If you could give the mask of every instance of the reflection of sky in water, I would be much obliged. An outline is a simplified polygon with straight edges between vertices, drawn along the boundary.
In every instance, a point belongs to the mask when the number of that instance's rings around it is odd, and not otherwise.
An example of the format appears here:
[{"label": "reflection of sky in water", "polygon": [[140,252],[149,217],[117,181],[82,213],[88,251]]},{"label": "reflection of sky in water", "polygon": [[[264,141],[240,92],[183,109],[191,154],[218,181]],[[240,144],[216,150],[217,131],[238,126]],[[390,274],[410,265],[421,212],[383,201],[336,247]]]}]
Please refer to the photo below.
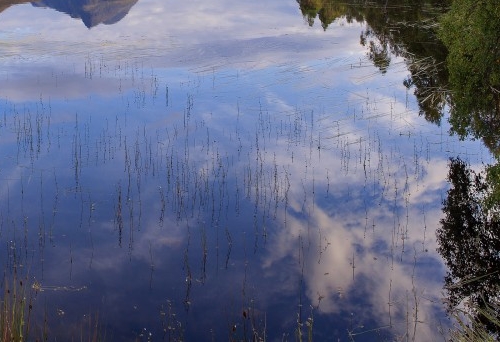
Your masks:
[{"label": "reflection of sky in water", "polygon": [[[257,331],[266,327],[271,340],[284,333],[292,340],[298,313],[304,322],[312,310],[317,338],[346,338],[349,329],[357,341],[392,334],[416,336],[419,341],[436,339],[440,322],[446,326],[439,302],[443,267],[436,253],[434,231],[438,224],[449,156],[463,154],[474,163],[482,161],[482,150],[476,145],[458,142],[446,135],[446,127],[433,127],[418,116],[415,101],[401,83],[406,74],[404,62],[396,58],[384,77],[372,67],[359,43],[360,24],[339,23],[326,32],[303,24],[295,2],[169,4],[143,0],[117,25],[85,29],[60,13],[24,5],[12,7],[2,13],[0,70],[2,167],[0,171],[2,207],[0,239],[10,252],[2,254],[2,263],[17,261],[31,266],[30,274],[46,287],[38,300],[53,304],[48,317],[62,326],[96,310],[115,340],[140,334],[143,330],[162,335],[163,324],[173,326],[180,320],[189,340],[202,336],[223,336],[251,334],[251,320],[243,319],[243,308],[250,308]],[[177,316],[168,315],[169,302]],[[55,308],[66,312],[58,317]]]}]

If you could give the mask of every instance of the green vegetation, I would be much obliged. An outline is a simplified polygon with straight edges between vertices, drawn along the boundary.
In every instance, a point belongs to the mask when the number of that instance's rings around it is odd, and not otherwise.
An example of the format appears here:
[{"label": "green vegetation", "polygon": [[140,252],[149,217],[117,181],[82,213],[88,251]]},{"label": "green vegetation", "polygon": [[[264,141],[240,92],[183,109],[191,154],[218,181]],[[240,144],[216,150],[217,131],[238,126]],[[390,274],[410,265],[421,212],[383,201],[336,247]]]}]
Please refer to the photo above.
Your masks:
[{"label": "green vegetation", "polygon": [[[43,323],[41,324],[35,320],[35,305],[37,294],[44,289],[38,282],[29,283],[28,277],[21,278],[15,273],[11,276],[5,275],[0,287],[4,289],[0,298],[0,342],[48,341],[59,341],[58,337],[49,333],[49,325],[47,312],[43,313]],[[98,315],[89,314],[76,329],[71,335],[72,340],[84,342],[97,342],[106,341],[106,334],[99,319]]]},{"label": "green vegetation", "polygon": [[[445,216],[441,221],[441,226],[437,231],[437,237],[439,244],[438,251],[444,259],[448,269],[445,279],[445,287],[448,297],[447,305],[449,312],[455,313],[466,303],[467,314],[474,326],[482,327],[492,334],[500,334],[500,327],[497,323],[500,319],[500,273],[498,269],[500,262],[500,217],[491,214],[491,210],[484,204],[484,199],[488,197],[491,186],[487,183],[482,175],[471,170],[465,162],[460,159],[450,159],[448,179],[451,185],[443,204],[443,211]],[[498,201],[495,206],[499,206]]]},{"label": "green vegetation", "polygon": [[451,109],[450,117],[451,129],[462,137],[471,136],[475,138],[481,138],[496,156],[500,151],[500,8],[500,3],[496,0],[454,0],[450,10],[442,17],[439,34],[449,51],[446,61],[449,74],[449,85]]},{"label": "green vegetation", "polygon": [[498,162],[486,167],[484,185],[487,189],[482,192],[481,204],[491,217],[498,221],[500,197],[500,167],[499,163],[500,153],[500,3],[495,0],[482,0],[478,1],[464,0],[454,0],[450,9],[442,18],[439,30],[439,36],[443,41],[449,52],[446,61],[449,77],[448,87],[449,95],[451,130],[463,139],[470,137],[482,140],[492,153]]},{"label": "green vegetation", "polygon": [[459,325],[450,335],[453,341],[493,341],[500,337],[500,272],[498,268],[500,261],[500,167],[498,160],[500,153],[500,3],[495,0],[454,0],[450,9],[440,20],[439,36],[449,51],[446,61],[449,77],[448,83],[451,130],[463,139],[470,137],[482,140],[497,160],[496,164],[488,165],[482,173],[473,172],[461,159],[451,159],[448,178],[452,186],[444,203],[443,209],[445,216],[437,233],[440,246],[438,250],[444,258],[449,270],[445,280],[445,286],[449,297],[448,306]]},{"label": "green vegetation", "polygon": [[342,17],[349,22],[365,20],[368,28],[361,33],[361,43],[369,48],[368,56],[381,71],[385,73],[391,62],[391,54],[405,59],[411,74],[403,83],[409,88],[413,88],[420,107],[420,113],[430,122],[439,123],[446,110],[450,110],[451,130],[462,138],[469,136],[483,140],[486,146],[497,156],[500,152],[500,4],[497,0],[399,0],[388,2],[384,0],[364,1],[352,0],[348,1],[332,0],[297,0],[303,15],[307,22],[312,26],[316,17],[321,21],[321,25],[325,29],[335,20]]},{"label": "green vegetation", "polygon": [[28,289],[26,282],[14,275],[13,280],[9,282],[4,277],[3,284],[3,296],[0,301],[1,305],[0,316],[0,341],[27,341],[29,336],[31,323],[30,321],[31,317],[33,297],[33,293],[29,287]]},{"label": "green vegetation", "polygon": [[389,2],[382,0],[376,0],[368,2],[357,0],[344,1],[340,0],[297,0],[305,20],[312,26],[316,17],[321,21],[321,25],[325,30],[335,20],[342,18],[348,22],[359,21],[365,21],[367,25],[366,29],[361,32],[360,43],[368,48],[368,56],[375,66],[384,74],[391,65],[391,55],[404,58],[410,73],[409,77],[402,82],[408,89],[412,88],[417,99],[420,112],[429,122],[439,124],[444,113],[447,97],[448,71],[445,66],[447,50],[438,36],[437,31],[439,18],[448,10],[451,0],[396,0]]}]

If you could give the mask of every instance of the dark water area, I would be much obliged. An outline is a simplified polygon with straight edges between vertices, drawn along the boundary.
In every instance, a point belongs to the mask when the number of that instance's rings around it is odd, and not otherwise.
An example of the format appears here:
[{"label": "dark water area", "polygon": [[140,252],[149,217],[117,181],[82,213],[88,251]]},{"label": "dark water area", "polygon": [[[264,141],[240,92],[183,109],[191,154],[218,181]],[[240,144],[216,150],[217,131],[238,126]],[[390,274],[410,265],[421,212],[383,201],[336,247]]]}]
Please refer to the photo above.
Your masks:
[{"label": "dark water area", "polygon": [[432,84],[442,83],[448,76],[442,65],[447,53],[433,32],[437,16],[446,9],[427,1],[421,6],[384,7],[378,4],[280,1],[167,3],[159,0],[122,1],[49,1],[0,3],[0,264],[7,280],[16,275],[26,278],[33,294],[32,324],[48,327],[47,340],[63,341],[90,335],[97,320],[101,334],[109,341],[298,340],[336,341],[443,340],[450,325],[443,303],[443,282],[447,266],[437,251],[436,231],[443,217],[442,204],[449,188],[447,180],[449,158],[458,156],[477,169],[495,159],[481,140],[469,141],[449,134],[448,106]]}]

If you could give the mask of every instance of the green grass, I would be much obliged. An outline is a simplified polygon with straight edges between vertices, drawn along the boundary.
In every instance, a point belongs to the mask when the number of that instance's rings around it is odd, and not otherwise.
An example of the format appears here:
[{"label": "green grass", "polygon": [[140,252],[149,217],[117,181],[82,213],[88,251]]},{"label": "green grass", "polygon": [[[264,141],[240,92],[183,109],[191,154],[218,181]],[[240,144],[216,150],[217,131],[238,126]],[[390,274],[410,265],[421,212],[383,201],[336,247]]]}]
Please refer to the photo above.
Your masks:
[{"label": "green grass", "polygon": [[14,341],[16,342],[27,341],[30,333],[30,322],[32,307],[32,292],[23,279],[17,279],[17,275],[14,275],[13,279],[9,281],[4,277],[2,286],[3,288],[3,295],[0,302],[1,303],[0,316],[0,340],[5,342]]},{"label": "green grass", "polygon": [[[31,284],[26,277],[20,280],[15,272],[12,276],[4,276],[3,280],[0,284],[0,342],[50,341],[58,341],[57,336],[49,336],[49,323],[46,321],[48,316],[46,310],[43,320],[43,324],[36,324],[33,318],[34,306],[37,293],[43,290],[40,284],[36,281]],[[78,329],[74,333],[72,341],[89,342],[100,342],[106,340],[106,333],[103,329],[98,314],[89,314]]]}]

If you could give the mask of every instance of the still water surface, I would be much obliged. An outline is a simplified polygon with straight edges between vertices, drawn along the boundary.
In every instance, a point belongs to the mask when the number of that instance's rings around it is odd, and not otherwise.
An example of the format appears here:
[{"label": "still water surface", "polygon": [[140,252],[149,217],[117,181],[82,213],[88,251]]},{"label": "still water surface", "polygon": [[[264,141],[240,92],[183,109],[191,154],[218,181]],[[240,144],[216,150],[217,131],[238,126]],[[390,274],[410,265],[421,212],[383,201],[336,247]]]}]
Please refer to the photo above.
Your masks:
[{"label": "still water surface", "polygon": [[311,326],[314,340],[441,340],[448,323],[442,303],[444,265],[436,251],[435,231],[439,224],[449,157],[460,156],[473,164],[488,162],[489,154],[479,143],[461,141],[449,136],[447,124],[433,125],[421,117],[413,92],[402,84],[409,74],[406,60],[393,54],[384,69],[373,64],[367,44],[360,44],[360,34],[370,28],[362,19],[337,18],[324,29],[319,21],[305,20],[297,1],[215,1],[168,2],[157,0],[96,2],[47,0],[34,3],[1,3],[0,24],[0,197],[0,263],[7,274],[19,268],[40,288],[35,301],[35,318],[41,325],[46,314],[50,336],[65,340],[78,335],[96,313],[108,340],[251,340],[253,335],[271,340],[295,340],[300,329],[306,339]]}]

